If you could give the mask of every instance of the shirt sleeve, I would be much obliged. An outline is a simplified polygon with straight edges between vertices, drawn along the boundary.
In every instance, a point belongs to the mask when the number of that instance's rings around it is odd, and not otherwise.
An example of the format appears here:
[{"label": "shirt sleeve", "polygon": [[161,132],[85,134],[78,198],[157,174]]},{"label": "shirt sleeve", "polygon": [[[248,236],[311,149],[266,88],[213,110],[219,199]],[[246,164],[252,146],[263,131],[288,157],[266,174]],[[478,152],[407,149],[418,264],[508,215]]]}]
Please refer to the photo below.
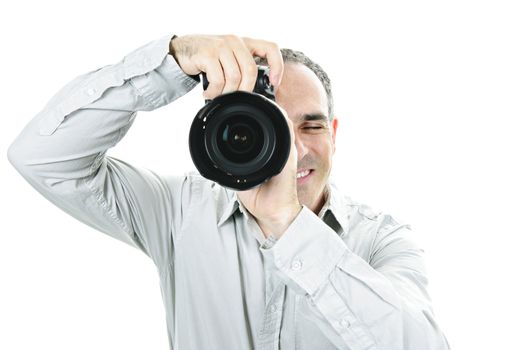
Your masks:
[{"label": "shirt sleeve", "polygon": [[410,237],[412,232],[408,225],[392,225],[391,216],[383,216],[383,224],[378,225],[370,263],[353,253],[339,236],[314,213],[303,205],[303,209],[285,232],[276,242],[260,248],[263,254],[270,255],[275,264],[275,273],[298,294],[307,297],[310,310],[309,316],[330,339],[342,348],[355,350],[374,349],[396,350],[449,349],[448,342],[434,320],[430,299],[426,290],[427,280],[423,260],[423,252]]},{"label": "shirt sleeve", "polygon": [[191,90],[198,82],[183,72],[169,53],[169,44],[173,35],[168,35],[149,43],[131,52],[118,62],[78,76],[68,83],[53,96],[47,104],[24,128],[8,149],[8,159],[20,174],[42,195],[65,212],[93,228],[140,249],[158,264],[163,264],[173,251],[169,241],[175,216],[182,215],[184,198],[189,176],[178,176],[171,194],[164,178],[147,169],[134,166],[124,161],[106,155],[107,150],[115,145],[121,140],[133,123],[138,111],[150,111],[168,104]]}]

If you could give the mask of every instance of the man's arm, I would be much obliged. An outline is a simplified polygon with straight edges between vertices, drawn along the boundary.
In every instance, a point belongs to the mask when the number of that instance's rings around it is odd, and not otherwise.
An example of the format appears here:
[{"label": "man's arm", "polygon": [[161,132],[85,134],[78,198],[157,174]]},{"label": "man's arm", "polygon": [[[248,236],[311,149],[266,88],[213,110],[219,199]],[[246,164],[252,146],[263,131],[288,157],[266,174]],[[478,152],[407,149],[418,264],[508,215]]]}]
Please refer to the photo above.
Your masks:
[{"label": "man's arm", "polygon": [[149,43],[128,54],[119,62],[79,76],[64,86],[34,118],[28,123],[9,148],[8,157],[13,166],[34,188],[55,205],[79,220],[94,228],[140,249],[154,260],[156,264],[163,264],[172,253],[169,238],[175,213],[182,212],[183,191],[187,178],[176,177],[174,193],[179,198],[172,199],[165,180],[149,170],[137,167],[118,159],[106,155],[107,150],[117,144],[124,136],[133,123],[138,111],[150,111],[165,105],[190,91],[197,83],[180,69],[173,56],[168,55],[171,35]]},{"label": "man's arm", "polygon": [[119,62],[79,76],[63,87],[29,123],[8,149],[8,159],[24,178],[46,198],[72,216],[94,228],[138,248],[152,258],[159,268],[172,260],[173,249],[170,238],[182,224],[191,198],[191,176],[181,176],[168,180],[147,169],[136,167],[126,162],[106,155],[107,150],[117,144],[124,136],[133,123],[138,111],[150,111],[170,103],[192,89],[198,82],[191,77],[202,72],[206,73],[210,84],[204,96],[211,99],[222,93],[237,90],[252,91],[257,77],[257,69],[253,56],[267,57],[270,65],[272,80],[276,86],[282,77],[282,58],[276,44],[262,40],[228,35],[192,35],[177,37],[169,35],[136,49]]},{"label": "man's arm", "polygon": [[291,288],[308,299],[310,307],[308,315],[333,342],[344,349],[361,350],[370,349],[407,350],[444,350],[449,348],[445,337],[435,322],[427,289],[427,281],[423,258],[423,252],[415,243],[409,226],[399,224],[388,215],[380,215],[376,220],[376,238],[372,248],[370,264],[351,251],[339,236],[304,205],[299,214],[280,238],[275,243],[260,247],[262,252],[271,257],[275,263],[275,273]]}]

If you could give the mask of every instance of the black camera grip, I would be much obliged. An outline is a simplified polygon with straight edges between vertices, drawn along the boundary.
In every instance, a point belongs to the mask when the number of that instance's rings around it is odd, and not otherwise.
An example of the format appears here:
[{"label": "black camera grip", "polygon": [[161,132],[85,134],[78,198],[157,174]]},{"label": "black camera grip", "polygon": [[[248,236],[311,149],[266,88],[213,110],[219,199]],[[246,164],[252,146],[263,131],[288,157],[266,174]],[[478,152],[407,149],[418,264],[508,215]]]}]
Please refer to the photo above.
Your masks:
[{"label": "black camera grip", "polygon": [[203,90],[206,90],[209,84],[209,81],[207,79],[206,73],[203,72],[200,74],[202,77]]},{"label": "black camera grip", "polygon": [[[275,101],[274,91],[274,87],[270,84],[269,77],[269,68],[265,66],[258,66],[258,74],[255,86],[253,91],[265,96],[270,99]],[[199,77],[202,76],[203,90],[204,92],[208,88],[209,82],[207,79],[206,73],[202,72],[198,75],[191,76],[197,81],[200,81]],[[204,100],[206,103],[210,101],[209,99]]]}]

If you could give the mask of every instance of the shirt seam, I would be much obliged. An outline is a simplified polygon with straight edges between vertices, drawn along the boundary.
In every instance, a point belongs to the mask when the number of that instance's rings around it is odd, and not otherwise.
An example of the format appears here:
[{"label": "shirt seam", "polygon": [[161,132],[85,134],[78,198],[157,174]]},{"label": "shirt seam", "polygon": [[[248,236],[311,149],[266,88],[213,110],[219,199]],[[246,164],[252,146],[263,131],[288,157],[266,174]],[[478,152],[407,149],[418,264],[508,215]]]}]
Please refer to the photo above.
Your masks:
[{"label": "shirt seam", "polygon": [[[86,177],[82,179],[84,183],[91,193],[95,198],[97,202],[113,220],[116,223],[128,234],[132,234],[126,224],[118,218],[112,210],[108,208],[107,202],[103,195],[103,194],[100,190],[94,189],[87,180],[91,177]],[[100,152],[98,157],[105,152]],[[93,169],[93,164],[92,167]]]},{"label": "shirt seam", "polygon": [[[346,307],[348,312],[358,321],[358,329],[361,329],[362,335],[357,337],[360,343],[364,343],[363,342],[362,338],[368,336],[374,345],[374,350],[378,343],[375,335],[366,327],[362,327],[367,324],[362,320],[360,316],[352,310],[351,306],[346,302],[344,297],[338,290],[335,286],[330,276],[329,278],[329,288],[332,288],[339,297],[343,302]],[[339,264],[347,257],[344,254],[337,264],[337,268],[340,269]],[[355,327],[352,331],[355,335]]]},{"label": "shirt seam", "polygon": [[[82,181],[89,190],[96,201],[104,211],[113,221],[115,223],[123,229],[130,239],[134,242],[138,239],[146,251],[148,256],[151,254],[147,245],[141,240],[139,236],[136,236],[132,230],[121,220],[117,217],[113,210],[108,207],[108,203],[104,195],[101,190],[93,188],[87,180],[91,178],[90,176],[82,178]],[[95,166],[98,162],[94,161],[91,165],[90,169],[90,173],[94,174],[94,170]],[[104,158],[106,151],[98,152],[97,158]],[[100,167],[96,170],[100,169]]]},{"label": "shirt seam", "polygon": [[294,341],[294,349],[297,349],[298,344],[297,343],[297,338],[298,340],[297,333],[297,308],[298,304],[297,300],[298,296],[296,295],[294,295],[294,301],[293,324],[292,331],[293,329],[293,338],[292,338]]},{"label": "shirt seam", "polygon": [[[148,94],[142,92],[133,82],[133,77],[126,80],[135,90],[142,99],[146,105],[148,105],[153,111],[156,107],[150,100],[149,96],[145,96]],[[149,73],[150,72],[145,72],[144,75]]]}]

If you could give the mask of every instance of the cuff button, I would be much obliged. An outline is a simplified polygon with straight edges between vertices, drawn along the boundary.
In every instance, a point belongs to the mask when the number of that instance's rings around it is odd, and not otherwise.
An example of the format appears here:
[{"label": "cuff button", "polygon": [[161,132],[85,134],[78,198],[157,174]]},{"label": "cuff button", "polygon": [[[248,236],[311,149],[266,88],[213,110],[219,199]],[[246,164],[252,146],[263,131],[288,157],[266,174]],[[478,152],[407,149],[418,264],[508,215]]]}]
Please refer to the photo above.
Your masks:
[{"label": "cuff button", "polygon": [[347,319],[343,319],[340,321],[340,325],[344,328],[348,328],[350,327],[350,323]]},{"label": "cuff button", "polygon": [[294,271],[297,271],[301,269],[303,264],[302,261],[303,260],[298,259],[296,260],[294,260],[291,265],[291,269]]}]

